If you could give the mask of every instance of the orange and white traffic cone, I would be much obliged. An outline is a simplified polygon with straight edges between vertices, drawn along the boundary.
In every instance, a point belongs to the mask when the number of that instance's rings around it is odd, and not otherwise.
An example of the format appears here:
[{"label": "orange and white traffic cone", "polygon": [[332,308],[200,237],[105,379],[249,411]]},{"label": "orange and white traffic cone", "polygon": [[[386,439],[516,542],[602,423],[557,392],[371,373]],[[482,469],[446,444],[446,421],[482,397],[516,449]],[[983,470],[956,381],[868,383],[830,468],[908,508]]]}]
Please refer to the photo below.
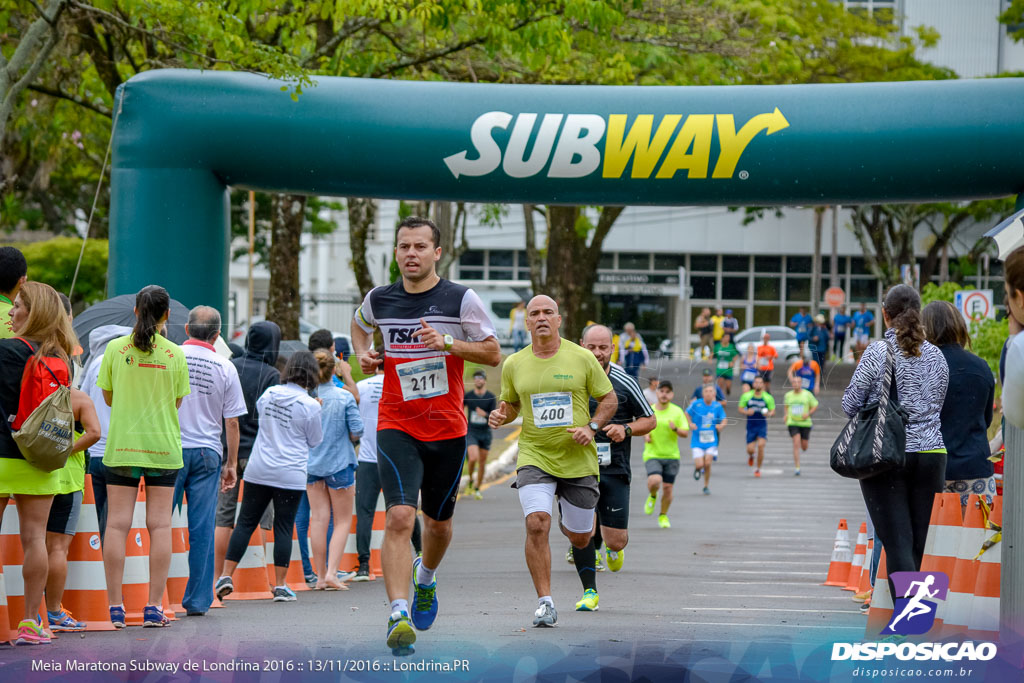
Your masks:
[{"label": "orange and white traffic cone", "polygon": [[822,585],[831,586],[845,587],[849,576],[852,560],[847,521],[841,518],[838,527],[826,580]]},{"label": "orange and white traffic cone", "polygon": [[[232,580],[234,591],[223,600],[257,600],[273,598],[267,575],[263,537],[263,530],[257,525],[249,539],[247,548],[233,573]],[[238,512],[241,508],[241,501],[244,494],[244,481],[240,483]]]},{"label": "orange and white traffic cone", "polygon": [[[954,571],[950,579],[950,587],[944,606],[940,607],[936,616],[936,623],[941,617],[942,623],[941,634],[943,638],[966,632],[973,604],[975,587],[979,562],[974,559],[985,540],[984,516],[981,507],[979,497],[975,494],[971,494],[968,499]],[[940,633],[933,628],[931,634]]]},{"label": "orange and white traffic cone", "polygon": [[[386,518],[386,510],[382,496],[378,496],[377,504],[372,524],[369,575],[371,581],[383,576],[381,561],[381,554]],[[340,564],[343,571],[356,571],[358,567],[358,557],[356,537],[357,521],[356,515],[353,515],[349,536],[347,540],[342,560]]]},{"label": "orange and white traffic cone", "polygon": [[870,565],[873,554],[873,539],[869,539],[859,583],[854,595],[851,599],[855,602],[862,603],[870,600],[872,589],[870,581]]},{"label": "orange and white traffic cone", "polygon": [[868,613],[868,621],[865,633],[865,640],[877,640],[880,633],[891,621],[894,607],[887,580],[886,554],[883,546],[881,554],[874,587],[872,591],[870,609]]},{"label": "orange and white traffic cone", "polygon": [[[934,522],[930,525],[920,571],[925,572],[943,572],[951,582],[956,566],[956,562],[963,526],[963,522],[960,495],[956,493],[936,493],[937,507],[933,506],[933,516]],[[938,601],[935,620],[930,633],[938,633],[941,629],[944,612],[947,608],[946,601]]]},{"label": "orange and white traffic cone", "polygon": [[4,580],[3,565],[0,561],[0,643],[7,643],[13,641],[17,635],[17,629],[13,627],[8,607],[6,590]]},{"label": "orange and white traffic cone", "polygon": [[75,619],[85,623],[87,631],[110,631],[116,629],[109,620],[108,601],[97,510],[90,475],[86,473],[82,504],[75,536],[72,540],[68,552],[68,571],[62,603]]},{"label": "orange and white traffic cone", "polygon": [[183,498],[181,507],[172,510],[171,529],[172,554],[167,581],[167,597],[172,610],[185,612],[182,603],[189,576],[189,566],[188,559],[189,555],[188,510],[187,499]]},{"label": "orange and white traffic cone", "polygon": [[867,565],[866,558],[867,540],[866,531],[866,523],[862,523],[859,530],[847,582],[843,589],[844,590],[856,592],[860,583],[860,579],[863,568]]},{"label": "orange and white traffic cone", "polygon": [[985,534],[984,550],[980,556],[974,593],[974,599],[968,624],[968,637],[978,640],[998,640],[999,633],[1001,558],[1001,531],[996,531],[993,527],[1002,529],[1002,496],[996,496],[993,500],[993,507],[989,519],[990,525]]}]

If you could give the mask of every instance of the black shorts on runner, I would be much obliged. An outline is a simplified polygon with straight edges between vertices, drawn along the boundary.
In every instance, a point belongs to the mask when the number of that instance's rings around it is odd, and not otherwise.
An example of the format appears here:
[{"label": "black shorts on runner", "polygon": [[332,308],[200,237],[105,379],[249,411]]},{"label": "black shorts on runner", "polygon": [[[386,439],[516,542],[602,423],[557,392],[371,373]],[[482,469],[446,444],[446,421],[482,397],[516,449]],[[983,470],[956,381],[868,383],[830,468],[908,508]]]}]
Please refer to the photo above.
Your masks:
[{"label": "black shorts on runner", "polygon": [[767,385],[771,383],[773,370],[763,370],[759,371],[759,375],[763,378],[765,384]]},{"label": "black shorts on runner", "polygon": [[676,458],[669,459],[665,458],[651,458],[643,462],[648,475],[660,475],[665,483],[670,484],[674,484],[677,475],[680,467],[680,460]]},{"label": "black shorts on runner", "polygon": [[810,427],[789,426],[788,430],[791,437],[800,434],[801,439],[805,440],[809,439],[812,428]]},{"label": "black shorts on runner", "polygon": [[598,523],[603,526],[618,529],[628,529],[630,489],[630,481],[626,476],[618,474],[602,474],[599,483],[600,496],[597,507],[598,515]]},{"label": "black shorts on runner", "polygon": [[46,527],[46,532],[75,536],[82,503],[83,491],[77,491],[72,493],[54,495],[51,505]]},{"label": "black shorts on runner", "polygon": [[490,450],[492,442],[492,432],[490,429],[477,431],[472,428],[470,428],[467,433],[467,446],[477,446],[483,450]]},{"label": "black shorts on runner", "polygon": [[415,507],[420,503],[424,514],[437,521],[448,520],[453,514],[467,449],[465,436],[437,441],[422,441],[404,432],[393,429],[384,429],[377,432],[378,471],[387,509],[397,505],[409,505]]},{"label": "black shorts on runner", "polygon": [[175,486],[179,469],[166,469],[131,467],[113,467],[105,466],[106,485],[137,487],[143,478],[147,487],[164,487],[171,488]]}]

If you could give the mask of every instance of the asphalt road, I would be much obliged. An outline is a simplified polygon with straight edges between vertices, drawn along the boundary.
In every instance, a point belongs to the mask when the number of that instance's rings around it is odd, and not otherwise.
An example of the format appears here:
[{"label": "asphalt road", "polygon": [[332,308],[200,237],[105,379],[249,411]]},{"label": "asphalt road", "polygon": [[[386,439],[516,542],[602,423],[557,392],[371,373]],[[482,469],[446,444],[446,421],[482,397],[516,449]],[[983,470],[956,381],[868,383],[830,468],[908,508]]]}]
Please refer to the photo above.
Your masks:
[{"label": "asphalt road", "polygon": [[[440,613],[431,631],[419,634],[416,654],[407,660],[430,663],[467,659],[471,678],[520,679],[548,666],[608,667],[623,663],[671,661],[674,656],[721,661],[725,672],[757,642],[806,648],[829,639],[859,640],[866,622],[847,592],[823,586],[839,518],[847,518],[853,536],[866,515],[856,483],[833,475],[828,466],[828,448],[844,422],[838,400],[850,371],[836,371],[822,396],[809,451],[803,455],[802,476],[794,478],[790,441],[779,412],[771,422],[763,477],[755,480],[744,451],[744,425],[741,418],[724,430],[720,459],[713,469],[710,497],[690,475],[687,443],[671,515],[672,529],[664,530],[643,513],[645,489],[641,439],[634,439],[630,534],[623,571],[598,573],[600,612],[579,614],[572,609],[582,590],[574,568],[564,560],[568,541],[558,533],[552,536],[553,594],[559,615],[557,629],[531,628],[536,599],[523,556],[524,524],[516,493],[504,482],[489,486],[482,501],[463,498],[456,508],[454,539],[438,575]],[[63,635],[51,646],[0,651],[0,679],[10,680],[38,661],[197,662],[243,661],[304,668],[342,665],[312,662],[367,661],[368,674],[392,660],[384,642],[388,608],[382,580],[352,585],[348,592],[300,592],[297,603],[233,602],[200,618],[181,618],[169,628]],[[701,365],[674,361],[659,370],[677,384],[678,403],[698,384]],[[735,419],[736,388],[726,414]],[[780,381],[776,380],[776,397],[781,405]]]}]

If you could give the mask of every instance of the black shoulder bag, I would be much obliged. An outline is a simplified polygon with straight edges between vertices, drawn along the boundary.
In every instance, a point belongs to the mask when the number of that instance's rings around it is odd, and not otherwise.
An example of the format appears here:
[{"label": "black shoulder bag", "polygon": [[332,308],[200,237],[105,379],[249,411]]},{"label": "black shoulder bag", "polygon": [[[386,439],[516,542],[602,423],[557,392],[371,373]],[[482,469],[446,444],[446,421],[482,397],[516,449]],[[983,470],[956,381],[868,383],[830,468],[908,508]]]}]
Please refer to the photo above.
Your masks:
[{"label": "black shoulder bag", "polygon": [[907,413],[899,403],[896,385],[894,354],[890,344],[885,340],[887,356],[879,400],[864,407],[846,425],[831,448],[830,461],[831,468],[841,476],[860,480],[872,477],[883,472],[904,467],[905,459]]}]

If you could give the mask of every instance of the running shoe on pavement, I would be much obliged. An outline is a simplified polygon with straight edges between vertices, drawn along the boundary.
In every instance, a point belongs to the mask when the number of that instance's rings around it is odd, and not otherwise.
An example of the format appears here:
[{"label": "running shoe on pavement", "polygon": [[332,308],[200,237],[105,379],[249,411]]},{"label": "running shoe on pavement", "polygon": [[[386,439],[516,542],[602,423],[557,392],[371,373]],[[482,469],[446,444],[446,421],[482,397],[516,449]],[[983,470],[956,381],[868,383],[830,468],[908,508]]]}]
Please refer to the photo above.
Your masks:
[{"label": "running shoe on pavement", "polygon": [[613,551],[609,549],[606,552],[606,563],[609,570],[613,572],[617,572],[621,570],[624,560],[624,549],[619,551]]},{"label": "running shoe on pavement", "polygon": [[599,596],[596,590],[592,589],[586,589],[581,600],[577,602],[575,607],[576,611],[598,611],[599,607]]},{"label": "running shoe on pavement", "polygon": [[656,501],[656,496],[652,495],[649,495],[645,502],[644,507],[644,512],[647,516],[653,514],[654,509]]},{"label": "running shoe on pavement", "polygon": [[51,638],[41,624],[32,619],[25,619],[18,623],[17,637],[14,644],[17,645],[30,645],[51,644]]},{"label": "running shoe on pavement", "polygon": [[667,529],[671,527],[671,525],[667,514],[660,514],[658,517],[658,524],[660,528]]},{"label": "running shoe on pavement", "polygon": [[123,605],[119,606],[109,606],[109,612],[110,620],[114,627],[118,629],[122,629],[126,627],[125,620],[125,611]]},{"label": "running shoe on pavement", "polygon": [[698,468],[694,470],[693,477],[695,481],[699,481],[703,473],[703,468]]},{"label": "running shoe on pavement", "polygon": [[411,617],[413,625],[419,630],[426,630],[431,627],[437,615],[438,607],[438,601],[436,595],[436,577],[430,585],[419,584],[416,579],[418,569],[422,563],[422,558],[417,557],[413,565],[414,594],[411,609]]},{"label": "running shoe on pavement", "polygon": [[312,573],[304,575],[304,580],[308,588],[315,589],[316,586],[319,580],[317,575],[315,573]]},{"label": "running shoe on pavement", "polygon": [[557,621],[557,612],[552,604],[544,602],[538,608],[535,612],[535,616],[533,622],[534,627],[552,627],[556,625]]},{"label": "running shoe on pavement", "polygon": [[148,605],[144,607],[144,615],[143,627],[164,627],[170,625],[170,620],[164,613],[161,607],[152,605]]},{"label": "running shoe on pavement", "polygon": [[599,551],[595,553],[595,571],[600,572],[606,571],[606,568],[602,560],[600,552]]},{"label": "running shoe on pavement", "polygon": [[336,576],[339,581],[344,582],[350,581],[354,579],[357,572],[353,571],[337,571]]},{"label": "running shoe on pavement", "polygon": [[53,612],[47,611],[47,617],[49,626],[52,631],[59,632],[73,632],[84,631],[87,625],[83,622],[80,622],[74,619],[70,612],[61,605],[57,612]]},{"label": "running shoe on pavement", "polygon": [[800,476],[801,474],[800,469],[798,468],[796,468],[794,472],[794,476]]},{"label": "running shoe on pavement", "polygon": [[570,546],[570,547],[566,554],[566,559],[569,564],[574,564],[574,559],[573,555],[572,546]]},{"label": "running shoe on pavement", "polygon": [[232,579],[230,576],[223,576],[216,582],[215,589],[215,593],[218,599],[223,600],[226,596],[231,594],[234,590]]},{"label": "running shoe on pavement", "polygon": [[393,656],[401,656],[413,654],[414,650],[413,645],[416,639],[416,634],[407,612],[403,611],[392,612],[388,622],[387,639],[387,645],[392,651]]},{"label": "running shoe on pavement", "polygon": [[709,487],[705,486],[703,489],[703,494],[706,495],[710,495],[711,493]]},{"label": "running shoe on pavement", "polygon": [[287,586],[278,586],[273,589],[273,602],[297,601],[297,597],[294,591]]},{"label": "running shoe on pavement", "polygon": [[473,491],[473,495],[474,499],[478,500],[482,500],[483,496],[482,492],[477,486]]},{"label": "running shoe on pavement", "polygon": [[867,615],[869,613],[871,605],[870,604],[870,600],[867,600],[859,606],[859,610],[861,614]]},{"label": "running shoe on pavement", "polygon": [[870,588],[863,592],[858,592],[854,594],[851,598],[854,602],[863,603],[869,601],[872,593]]},{"label": "running shoe on pavement", "polygon": [[761,476],[761,472],[758,468],[758,470],[755,470],[754,475],[756,478],[760,478]]},{"label": "running shoe on pavement", "polygon": [[367,563],[361,563],[355,575],[352,579],[353,582],[365,582],[370,581],[369,568]]},{"label": "running shoe on pavement", "polygon": [[753,466],[754,464],[754,457],[752,454],[748,454],[748,466]]}]

